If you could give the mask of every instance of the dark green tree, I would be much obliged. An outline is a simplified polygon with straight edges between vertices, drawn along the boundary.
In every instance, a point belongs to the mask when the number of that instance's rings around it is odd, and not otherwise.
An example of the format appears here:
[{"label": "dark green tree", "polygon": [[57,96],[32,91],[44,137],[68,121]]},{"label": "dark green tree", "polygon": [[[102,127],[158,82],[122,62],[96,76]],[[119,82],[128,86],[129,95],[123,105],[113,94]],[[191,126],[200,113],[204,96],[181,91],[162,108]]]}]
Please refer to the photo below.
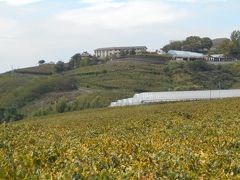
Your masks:
[{"label": "dark green tree", "polygon": [[209,50],[213,45],[213,43],[211,39],[207,37],[205,37],[201,39],[201,43],[203,51],[205,49]]},{"label": "dark green tree", "polygon": [[162,49],[163,51],[168,52],[170,50],[182,50],[196,52],[206,52],[211,48],[213,44],[211,39],[207,37],[201,38],[198,36],[189,36],[191,37],[187,37],[186,40],[182,41],[173,41],[169,44],[165,45]]},{"label": "dark green tree", "polygon": [[230,51],[230,53],[233,57],[238,58],[240,57],[240,31],[236,31],[238,30],[234,31],[233,31],[231,35]]},{"label": "dark green tree", "polygon": [[219,47],[217,51],[220,53],[222,53],[227,56],[234,58],[240,58],[240,31],[233,31],[230,37],[230,40],[226,40],[222,42],[219,46]]},{"label": "dark green tree", "polygon": [[60,73],[64,71],[64,62],[60,61],[58,61],[55,66],[55,72]]},{"label": "dark green tree", "polygon": [[238,30],[236,30],[232,32],[231,37],[231,41],[237,43],[239,46],[240,40],[240,31]]},{"label": "dark green tree", "polygon": [[82,58],[80,53],[78,53],[73,56],[71,58],[69,62],[69,69],[75,69],[80,67],[81,60]]},{"label": "dark green tree", "polygon": [[39,63],[37,64],[41,65],[45,63],[47,61],[43,60],[41,60],[37,62]]},{"label": "dark green tree", "polygon": [[182,49],[186,51],[198,52],[201,51],[202,47],[202,39],[198,36],[189,36],[191,37],[187,37],[183,44],[183,45]]},{"label": "dark green tree", "polygon": [[162,48],[163,51],[168,52],[170,50],[182,50],[183,42],[181,41],[172,41],[171,43],[167,45]]}]

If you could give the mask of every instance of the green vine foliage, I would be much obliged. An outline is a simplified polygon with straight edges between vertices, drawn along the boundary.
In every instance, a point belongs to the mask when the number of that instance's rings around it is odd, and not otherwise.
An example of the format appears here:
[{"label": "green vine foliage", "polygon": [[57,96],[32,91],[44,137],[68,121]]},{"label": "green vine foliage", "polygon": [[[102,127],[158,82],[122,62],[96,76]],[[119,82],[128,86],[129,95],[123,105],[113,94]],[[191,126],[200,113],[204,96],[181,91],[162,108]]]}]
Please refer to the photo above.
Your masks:
[{"label": "green vine foliage", "polygon": [[240,173],[240,125],[239,99],[231,99],[227,100],[206,101],[163,104],[133,107],[99,109],[47,116],[40,118],[33,118],[22,121],[0,125],[0,179],[240,179]]}]

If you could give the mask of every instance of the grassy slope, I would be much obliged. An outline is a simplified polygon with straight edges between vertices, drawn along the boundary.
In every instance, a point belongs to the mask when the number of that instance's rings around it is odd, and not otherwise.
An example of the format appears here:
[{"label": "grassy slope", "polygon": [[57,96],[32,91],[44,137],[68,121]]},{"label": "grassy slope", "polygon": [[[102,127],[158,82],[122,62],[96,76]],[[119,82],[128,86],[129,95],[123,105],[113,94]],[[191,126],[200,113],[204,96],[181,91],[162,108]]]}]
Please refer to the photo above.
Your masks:
[{"label": "grassy slope", "polygon": [[18,179],[39,177],[40,179],[59,178],[67,179],[81,177],[115,178],[154,179],[161,177],[168,179],[240,179],[239,157],[240,147],[240,114],[239,110],[240,104],[240,99],[228,99],[230,100],[207,101],[165,104],[134,107],[89,110],[61,115],[57,115],[23,121],[0,126],[0,179],[18,178]]},{"label": "grassy slope", "polygon": [[54,73],[54,69],[55,65],[53,64],[44,64],[42,65],[33,67],[20,69],[19,70],[15,70],[15,72],[25,74],[30,74],[28,73],[33,74],[46,75],[50,75]]},{"label": "grassy slope", "polygon": [[[30,113],[36,109],[47,106],[55,101],[58,96],[53,94],[63,93],[69,100],[73,99],[72,94],[76,95],[75,99],[81,103],[86,104],[85,108],[92,107],[99,107],[108,106],[111,101],[131,96],[136,92],[151,91],[185,90],[202,89],[218,89],[218,82],[221,81],[222,88],[240,88],[240,73],[240,63],[228,65],[220,66],[201,64],[195,64],[186,62],[184,63],[173,62],[164,64],[155,64],[136,62],[131,62],[111,62],[108,64],[84,67],[71,71],[66,72],[62,75],[43,76],[37,75],[24,75],[16,73],[14,74],[5,74],[0,76],[0,107],[4,107],[14,105],[23,108],[24,112]],[[72,78],[76,79],[79,88],[81,92],[77,92],[67,91],[63,89],[58,89],[65,86],[60,83],[65,79],[70,79]],[[43,100],[46,96],[50,96],[51,102]],[[87,91],[82,92],[81,88],[88,89]]]}]

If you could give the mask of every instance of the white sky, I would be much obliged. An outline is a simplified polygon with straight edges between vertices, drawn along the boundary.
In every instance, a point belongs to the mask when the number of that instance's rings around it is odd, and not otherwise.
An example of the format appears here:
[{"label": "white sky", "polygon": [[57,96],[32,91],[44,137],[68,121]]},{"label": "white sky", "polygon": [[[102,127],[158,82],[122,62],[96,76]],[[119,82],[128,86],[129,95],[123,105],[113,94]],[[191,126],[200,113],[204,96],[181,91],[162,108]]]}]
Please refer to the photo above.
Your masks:
[{"label": "white sky", "polygon": [[93,52],[95,48],[110,46],[145,45],[152,49],[159,49],[171,40],[183,39],[187,36],[193,35],[208,36],[212,38],[223,37],[228,37],[233,30],[240,29],[239,11],[240,1],[236,0],[66,0],[0,0],[0,72],[10,71],[11,67],[17,68],[36,65],[39,59],[44,59],[47,61],[56,61],[60,60],[67,61],[74,53],[85,51]]}]

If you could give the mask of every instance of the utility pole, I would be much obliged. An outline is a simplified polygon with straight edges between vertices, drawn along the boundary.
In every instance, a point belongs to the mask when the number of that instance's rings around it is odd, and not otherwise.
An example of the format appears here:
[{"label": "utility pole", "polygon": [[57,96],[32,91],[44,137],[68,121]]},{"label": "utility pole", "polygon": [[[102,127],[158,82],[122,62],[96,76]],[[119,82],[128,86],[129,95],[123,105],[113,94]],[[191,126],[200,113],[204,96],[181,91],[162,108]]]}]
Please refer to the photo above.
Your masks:
[{"label": "utility pole", "polygon": [[212,92],[210,88],[210,101],[212,98]]},{"label": "utility pole", "polygon": [[13,76],[14,73],[14,69],[12,64],[11,66],[11,73]]},{"label": "utility pole", "polygon": [[221,97],[220,93],[221,91],[221,82],[219,80],[219,100]]}]

